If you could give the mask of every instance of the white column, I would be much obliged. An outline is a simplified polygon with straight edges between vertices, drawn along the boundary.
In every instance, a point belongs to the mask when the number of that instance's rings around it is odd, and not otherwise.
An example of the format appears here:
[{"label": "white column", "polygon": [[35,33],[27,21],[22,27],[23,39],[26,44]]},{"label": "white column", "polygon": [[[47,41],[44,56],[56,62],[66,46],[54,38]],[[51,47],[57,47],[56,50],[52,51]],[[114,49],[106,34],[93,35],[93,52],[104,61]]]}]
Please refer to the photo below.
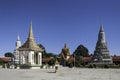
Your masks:
[{"label": "white column", "polygon": [[34,64],[34,51],[29,51],[28,55],[29,53],[28,57],[28,60],[30,64]]},{"label": "white column", "polygon": [[20,51],[19,56],[20,54],[19,58],[20,56],[19,60],[20,58],[20,64],[23,64],[23,51]]},{"label": "white column", "polygon": [[38,64],[41,65],[42,65],[42,55],[39,51],[38,56]]},{"label": "white column", "polygon": [[28,63],[32,64],[31,63],[31,54],[32,53],[28,52]]},{"label": "white column", "polygon": [[37,57],[38,61],[38,66],[40,62],[39,52]]},{"label": "white column", "polygon": [[22,64],[25,64],[25,58],[22,54]]},{"label": "white column", "polygon": [[34,62],[34,53],[32,53],[32,59],[31,57],[32,64],[36,64]]},{"label": "white column", "polygon": [[19,51],[19,64],[21,64],[21,51]]}]

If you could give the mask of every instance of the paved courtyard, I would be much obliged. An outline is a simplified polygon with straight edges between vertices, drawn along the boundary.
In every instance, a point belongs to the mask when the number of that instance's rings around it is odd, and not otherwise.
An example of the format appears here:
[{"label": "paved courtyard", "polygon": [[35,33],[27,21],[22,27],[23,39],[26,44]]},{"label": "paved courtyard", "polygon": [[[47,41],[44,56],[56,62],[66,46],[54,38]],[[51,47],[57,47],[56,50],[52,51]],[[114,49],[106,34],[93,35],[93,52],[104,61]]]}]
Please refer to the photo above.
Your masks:
[{"label": "paved courtyard", "polygon": [[60,67],[58,72],[56,73],[54,73],[54,69],[6,69],[0,68],[0,80],[120,80],[120,69],[93,69],[83,68],[85,69],[81,68],[74,68],[76,69],[70,68],[66,68]]}]

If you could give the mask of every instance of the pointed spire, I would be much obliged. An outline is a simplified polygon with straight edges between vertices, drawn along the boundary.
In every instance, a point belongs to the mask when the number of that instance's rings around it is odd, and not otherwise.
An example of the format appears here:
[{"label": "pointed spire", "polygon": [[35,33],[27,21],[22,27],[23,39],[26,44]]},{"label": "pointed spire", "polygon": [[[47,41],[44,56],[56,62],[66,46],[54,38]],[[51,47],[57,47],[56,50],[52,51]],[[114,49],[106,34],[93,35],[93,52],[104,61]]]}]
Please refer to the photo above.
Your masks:
[{"label": "pointed spire", "polygon": [[106,42],[105,37],[105,33],[103,27],[102,23],[101,25],[100,23],[100,28],[99,33],[98,40],[102,42]]},{"label": "pointed spire", "polygon": [[100,28],[100,32],[104,32],[103,25],[101,23]]},{"label": "pointed spire", "polygon": [[42,52],[44,50],[42,48],[38,46],[34,39],[32,28],[32,21],[31,21],[29,34],[28,37],[28,38],[24,44],[19,48],[19,50],[24,51],[25,50],[26,51],[30,51],[31,50],[37,52]]},{"label": "pointed spire", "polygon": [[67,48],[66,43],[64,44],[64,48]]},{"label": "pointed spire", "polygon": [[100,19],[100,32],[104,32],[102,21],[101,16]]},{"label": "pointed spire", "polygon": [[18,35],[16,43],[16,49],[18,49],[21,45],[21,43],[19,35]]},{"label": "pointed spire", "polygon": [[32,28],[32,21],[31,21],[29,34],[28,38],[30,39],[34,39]]},{"label": "pointed spire", "polygon": [[17,41],[20,41],[20,36],[18,34]]}]

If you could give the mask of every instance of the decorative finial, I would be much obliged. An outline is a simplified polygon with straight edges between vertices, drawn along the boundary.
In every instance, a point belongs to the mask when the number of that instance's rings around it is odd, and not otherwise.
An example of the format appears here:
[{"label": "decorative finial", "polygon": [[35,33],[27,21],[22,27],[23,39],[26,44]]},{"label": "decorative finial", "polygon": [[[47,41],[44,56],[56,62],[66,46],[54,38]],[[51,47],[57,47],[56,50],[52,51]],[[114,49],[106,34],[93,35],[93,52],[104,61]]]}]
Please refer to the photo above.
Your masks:
[{"label": "decorative finial", "polygon": [[32,20],[30,24],[30,29],[28,38],[30,39],[34,39],[32,28]]},{"label": "decorative finial", "polygon": [[100,32],[104,32],[103,26],[100,26]]},{"label": "decorative finial", "polygon": [[17,41],[20,41],[20,37],[18,33]]},{"label": "decorative finial", "polygon": [[64,48],[66,48],[67,47],[65,42]]},{"label": "decorative finial", "polygon": [[100,32],[104,32],[102,21],[102,18],[100,16]]},{"label": "decorative finial", "polygon": [[32,19],[30,24],[31,26],[32,24]]}]

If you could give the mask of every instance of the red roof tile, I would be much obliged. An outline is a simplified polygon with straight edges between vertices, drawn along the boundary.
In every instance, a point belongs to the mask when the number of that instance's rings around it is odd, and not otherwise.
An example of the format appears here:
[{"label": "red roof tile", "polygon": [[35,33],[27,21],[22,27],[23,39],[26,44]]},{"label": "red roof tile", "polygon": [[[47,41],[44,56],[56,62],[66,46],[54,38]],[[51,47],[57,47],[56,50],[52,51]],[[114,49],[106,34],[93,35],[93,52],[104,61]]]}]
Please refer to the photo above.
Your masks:
[{"label": "red roof tile", "polygon": [[[83,61],[86,62],[91,62],[91,57],[83,57]],[[74,61],[74,57],[71,57],[67,60],[71,61]]]},{"label": "red roof tile", "polygon": [[91,57],[83,57],[84,62],[91,62]]},{"label": "red roof tile", "polygon": [[42,58],[42,62],[49,62],[51,59],[52,58]]},{"label": "red roof tile", "polygon": [[120,56],[112,56],[113,61],[120,61]]},{"label": "red roof tile", "polygon": [[7,62],[11,61],[11,57],[0,57],[0,60],[4,62]]},{"label": "red roof tile", "polygon": [[[91,62],[92,58],[90,57],[83,57],[83,61],[86,62]],[[113,61],[120,61],[120,56],[112,56]],[[42,62],[48,62],[52,59],[48,57],[49,58],[42,58]],[[67,60],[70,61],[72,61],[70,62],[74,61],[74,57],[71,57]]]}]

